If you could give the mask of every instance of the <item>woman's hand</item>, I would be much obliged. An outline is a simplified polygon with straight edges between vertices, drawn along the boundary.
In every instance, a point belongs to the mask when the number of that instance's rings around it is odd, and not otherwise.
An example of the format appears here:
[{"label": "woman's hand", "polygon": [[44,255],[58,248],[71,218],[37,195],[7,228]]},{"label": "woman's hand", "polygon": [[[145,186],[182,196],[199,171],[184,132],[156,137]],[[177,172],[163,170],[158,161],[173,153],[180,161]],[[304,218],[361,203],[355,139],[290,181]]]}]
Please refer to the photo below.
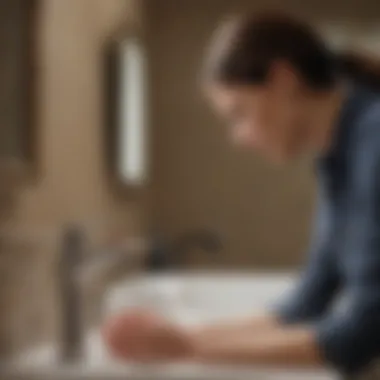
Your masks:
[{"label": "woman's hand", "polygon": [[[271,365],[312,367],[321,365],[322,363],[313,329],[303,326],[276,326],[259,331],[250,325],[238,323],[231,331],[231,325],[227,328],[219,328],[211,334],[209,328],[203,328],[190,332],[158,316],[143,310],[126,312],[110,320],[105,326],[103,331],[106,344],[112,354],[120,359],[146,362],[186,360],[191,359],[202,362],[241,365]],[[236,330],[234,334],[230,334],[232,330]]]},{"label": "woman's hand", "polygon": [[158,316],[143,310],[137,310],[133,311],[128,311],[111,319],[105,326],[103,330],[103,336],[107,346],[112,355],[124,360],[149,361],[172,361],[185,359],[191,357],[193,350],[190,338],[180,327]]}]

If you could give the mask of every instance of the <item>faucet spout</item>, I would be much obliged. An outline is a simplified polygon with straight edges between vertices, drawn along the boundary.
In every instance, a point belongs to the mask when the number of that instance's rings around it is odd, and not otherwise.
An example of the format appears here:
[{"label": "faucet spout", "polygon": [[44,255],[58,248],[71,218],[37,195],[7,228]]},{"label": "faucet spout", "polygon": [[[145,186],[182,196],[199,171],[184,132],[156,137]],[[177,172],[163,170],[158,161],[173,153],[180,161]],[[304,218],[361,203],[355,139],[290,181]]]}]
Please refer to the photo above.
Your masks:
[{"label": "faucet spout", "polygon": [[81,229],[73,226],[70,226],[64,230],[60,255],[59,272],[58,276],[61,305],[61,315],[62,315],[60,336],[61,346],[61,360],[66,363],[78,360],[81,356],[83,347],[82,324],[83,322],[81,293],[78,289],[77,278],[75,275],[84,258],[85,242],[85,235]]}]

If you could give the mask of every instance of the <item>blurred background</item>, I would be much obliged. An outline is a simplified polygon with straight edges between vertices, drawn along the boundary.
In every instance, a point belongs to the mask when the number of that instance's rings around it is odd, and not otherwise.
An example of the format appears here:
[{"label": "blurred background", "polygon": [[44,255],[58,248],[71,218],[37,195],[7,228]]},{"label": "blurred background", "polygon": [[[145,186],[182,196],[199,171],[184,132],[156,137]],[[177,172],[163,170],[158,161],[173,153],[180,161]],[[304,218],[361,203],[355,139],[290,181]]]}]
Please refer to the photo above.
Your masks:
[{"label": "blurred background", "polygon": [[[0,221],[0,346],[3,357],[37,344],[57,339],[62,325],[62,294],[69,298],[73,287],[65,280],[65,249],[78,250],[88,256],[102,250],[101,273],[88,289],[86,312],[90,321],[96,310],[99,296],[111,282],[143,271],[169,267],[165,251],[171,243],[173,256],[185,250],[193,252],[184,259],[175,257],[175,268],[183,270],[264,271],[276,272],[297,270],[307,246],[314,199],[314,179],[309,158],[288,166],[276,167],[250,152],[240,152],[230,145],[226,128],[212,115],[199,90],[198,76],[204,48],[217,22],[229,12],[269,9],[281,9],[305,17],[313,23],[334,47],[354,46],[375,53],[380,46],[380,3],[376,0],[331,0],[277,0],[0,0],[0,7]],[[67,226],[73,227],[80,241],[67,239]],[[132,251],[143,253],[125,261]],[[107,256],[117,246],[122,253]]]}]

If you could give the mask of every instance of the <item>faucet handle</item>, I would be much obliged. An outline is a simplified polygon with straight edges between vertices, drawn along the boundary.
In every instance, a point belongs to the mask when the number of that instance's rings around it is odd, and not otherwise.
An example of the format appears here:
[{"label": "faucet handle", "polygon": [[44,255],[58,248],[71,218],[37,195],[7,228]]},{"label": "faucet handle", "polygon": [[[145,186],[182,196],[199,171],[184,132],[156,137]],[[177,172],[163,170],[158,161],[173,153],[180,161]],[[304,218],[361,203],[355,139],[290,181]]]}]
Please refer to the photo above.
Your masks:
[{"label": "faucet handle", "polygon": [[218,253],[222,250],[223,246],[221,236],[217,232],[204,228],[206,229],[198,229],[190,231],[184,234],[178,238],[172,243],[171,250],[172,255],[181,259],[188,255],[189,251],[195,248],[199,248],[207,252],[212,253]]}]

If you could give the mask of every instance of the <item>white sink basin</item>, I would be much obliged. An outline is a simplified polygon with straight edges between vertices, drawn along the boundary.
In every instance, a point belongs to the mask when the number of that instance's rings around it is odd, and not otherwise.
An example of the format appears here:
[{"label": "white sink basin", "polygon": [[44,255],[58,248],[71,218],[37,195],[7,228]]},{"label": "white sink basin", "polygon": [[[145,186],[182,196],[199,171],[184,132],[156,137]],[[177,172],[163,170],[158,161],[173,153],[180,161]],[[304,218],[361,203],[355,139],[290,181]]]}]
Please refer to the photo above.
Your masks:
[{"label": "white sink basin", "polygon": [[105,300],[105,307],[104,311],[106,315],[117,313],[124,309],[135,306],[144,306],[173,318],[185,323],[201,323],[209,319],[219,319],[256,313],[271,305],[280,299],[282,294],[287,291],[293,282],[294,275],[288,273],[280,274],[251,274],[209,273],[185,274],[171,274],[151,276],[142,276],[132,280],[123,281],[110,290]]},{"label": "white sink basin", "polygon": [[[252,314],[260,311],[277,300],[292,284],[294,276],[290,274],[252,273],[241,274],[221,273],[200,273],[196,274],[178,274],[155,276],[142,276],[121,282],[110,289],[105,299],[104,309],[106,317],[129,307],[138,306],[146,306],[182,324],[200,324],[219,319]],[[26,379],[129,379],[140,378],[148,379],[201,380],[214,379],[295,380],[330,380],[336,378],[335,374],[325,371],[303,371],[275,368],[229,368],[214,366],[204,366],[188,363],[178,365],[141,366],[130,363],[117,363],[108,356],[100,338],[98,331],[94,330],[88,334],[84,359],[76,366],[70,368],[57,364],[57,348],[53,346],[33,350],[22,357],[15,363],[16,373]]]}]

